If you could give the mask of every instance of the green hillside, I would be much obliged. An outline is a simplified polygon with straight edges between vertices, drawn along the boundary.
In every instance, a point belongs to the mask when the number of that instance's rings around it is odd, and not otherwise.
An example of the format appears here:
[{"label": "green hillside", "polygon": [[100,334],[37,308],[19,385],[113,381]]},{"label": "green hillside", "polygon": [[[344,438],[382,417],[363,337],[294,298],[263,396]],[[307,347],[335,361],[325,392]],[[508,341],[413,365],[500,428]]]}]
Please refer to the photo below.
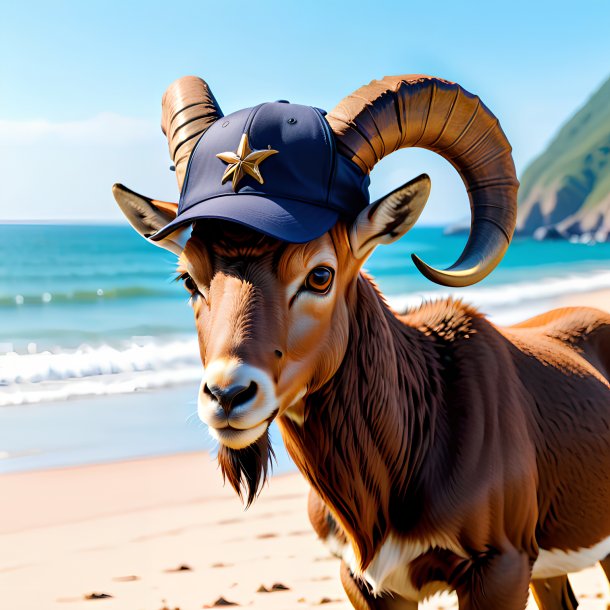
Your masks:
[{"label": "green hillside", "polygon": [[600,241],[610,240],[610,78],[562,128],[543,153],[528,166],[522,176],[519,197],[519,219],[517,228],[520,233],[540,237],[578,237]]}]

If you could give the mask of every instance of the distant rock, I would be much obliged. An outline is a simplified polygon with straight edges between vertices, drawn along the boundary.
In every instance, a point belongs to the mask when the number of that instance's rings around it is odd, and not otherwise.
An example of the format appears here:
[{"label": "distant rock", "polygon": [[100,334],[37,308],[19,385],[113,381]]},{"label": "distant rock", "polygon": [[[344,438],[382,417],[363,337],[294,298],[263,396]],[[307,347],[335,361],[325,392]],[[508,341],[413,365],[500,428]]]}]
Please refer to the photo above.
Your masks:
[{"label": "distant rock", "polygon": [[561,240],[566,239],[565,235],[559,232],[557,228],[553,226],[545,226],[539,227],[533,232],[534,239],[542,241],[543,240]]},{"label": "distant rock", "polygon": [[544,152],[527,167],[521,179],[517,233],[540,239],[569,239],[573,241],[610,241],[610,78],[569,121],[563,126]]}]

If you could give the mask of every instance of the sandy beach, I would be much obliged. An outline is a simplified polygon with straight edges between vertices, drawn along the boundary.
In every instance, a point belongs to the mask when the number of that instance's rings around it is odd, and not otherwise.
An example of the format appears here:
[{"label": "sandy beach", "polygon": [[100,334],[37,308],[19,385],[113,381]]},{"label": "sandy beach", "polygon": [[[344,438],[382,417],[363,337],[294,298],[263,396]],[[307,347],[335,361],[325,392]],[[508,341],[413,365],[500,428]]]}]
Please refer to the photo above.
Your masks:
[{"label": "sandy beach", "polygon": [[[0,607],[15,610],[35,610],[107,608],[121,610],[192,610],[223,605],[223,600],[239,606],[281,610],[321,607],[330,609],[350,609],[338,577],[339,566],[312,533],[306,515],[307,486],[298,473],[274,476],[254,506],[246,512],[232,490],[224,488],[215,464],[207,453],[189,453],[180,455],[66,469],[4,475],[0,479]],[[594,568],[573,576],[573,583],[585,610],[606,610],[610,602],[610,591],[600,568]],[[457,608],[456,598],[446,595],[434,598],[421,606],[426,609]]]},{"label": "sandy beach", "polygon": [[610,290],[601,290],[583,294],[579,294],[566,296],[559,300],[556,306],[588,306],[604,310],[610,312]]}]

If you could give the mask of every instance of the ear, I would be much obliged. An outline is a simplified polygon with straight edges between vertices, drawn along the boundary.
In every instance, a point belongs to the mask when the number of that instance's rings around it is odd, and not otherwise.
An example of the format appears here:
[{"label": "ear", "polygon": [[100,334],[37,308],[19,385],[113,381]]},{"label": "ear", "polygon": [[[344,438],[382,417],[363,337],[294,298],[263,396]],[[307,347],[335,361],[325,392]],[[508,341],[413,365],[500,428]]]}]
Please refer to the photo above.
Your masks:
[{"label": "ear", "polygon": [[[136,193],[121,184],[114,184],[112,189],[115,200],[130,223],[138,233],[147,239],[153,234],[165,226],[176,217],[178,204],[154,200]],[[185,231],[181,230],[171,234],[165,239],[158,241],[149,241],[153,244],[168,250],[179,256],[184,248],[185,243]]]},{"label": "ear", "polygon": [[418,219],[427,201],[430,192],[431,182],[428,175],[422,174],[365,208],[357,217],[350,229],[350,243],[354,256],[358,259],[367,258],[377,245],[391,243],[397,240],[410,230]]}]

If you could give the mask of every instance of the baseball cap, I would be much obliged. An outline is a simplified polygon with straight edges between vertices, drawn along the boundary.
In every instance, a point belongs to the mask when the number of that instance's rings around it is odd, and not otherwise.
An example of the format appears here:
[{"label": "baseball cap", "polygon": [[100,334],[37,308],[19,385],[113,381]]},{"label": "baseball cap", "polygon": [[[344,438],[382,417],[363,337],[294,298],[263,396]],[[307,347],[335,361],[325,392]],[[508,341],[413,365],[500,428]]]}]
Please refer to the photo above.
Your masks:
[{"label": "baseball cap", "polygon": [[339,218],[352,219],[369,204],[369,177],[355,163],[338,153],[333,133],[321,109],[278,100],[241,110],[216,120],[200,137],[190,156],[175,219],[150,237],[154,241],[159,241],[179,228],[202,219],[220,219],[235,222],[275,238],[292,243],[302,243],[317,238],[330,229]]}]

